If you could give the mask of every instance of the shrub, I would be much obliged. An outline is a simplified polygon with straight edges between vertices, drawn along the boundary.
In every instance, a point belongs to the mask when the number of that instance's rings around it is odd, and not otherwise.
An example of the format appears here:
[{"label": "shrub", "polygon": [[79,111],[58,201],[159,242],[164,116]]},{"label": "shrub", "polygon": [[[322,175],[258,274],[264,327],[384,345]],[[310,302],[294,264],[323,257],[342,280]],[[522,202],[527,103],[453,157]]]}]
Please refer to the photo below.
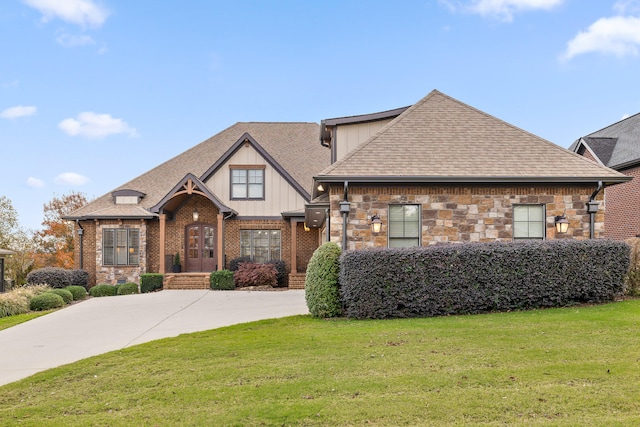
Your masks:
[{"label": "shrub", "polygon": [[310,312],[313,316],[325,318],[339,316],[342,312],[342,306],[340,295],[339,277],[341,248],[335,243],[331,242],[327,242],[320,246],[313,254],[308,264],[305,282],[305,298]]},{"label": "shrub", "polygon": [[30,309],[33,311],[40,311],[52,309],[61,307],[65,305],[65,301],[61,296],[51,292],[46,292],[39,295],[33,297],[30,302]]},{"label": "shrub", "polygon": [[626,293],[632,296],[640,296],[640,238],[632,238],[625,241],[630,245],[630,263],[629,270],[625,277]]},{"label": "shrub", "polygon": [[260,264],[250,263],[240,263],[238,270],[234,273],[235,282],[238,287],[264,286],[277,287],[277,272],[275,268],[272,264]]},{"label": "shrub", "polygon": [[73,295],[73,300],[75,301],[79,301],[85,299],[87,295],[87,293],[86,289],[82,286],[74,285],[72,285],[65,288],[68,291]]},{"label": "shrub", "polygon": [[277,287],[285,287],[287,284],[287,279],[286,262],[279,260],[273,260],[265,263],[266,264],[275,266],[276,272]]},{"label": "shrub", "polygon": [[342,255],[340,269],[340,284],[346,316],[358,318],[413,317],[515,310],[565,306],[581,303],[598,303],[611,301],[624,294],[623,280],[629,266],[629,246],[623,242],[600,240],[569,240],[502,242],[482,244],[474,243],[414,248],[349,251]]},{"label": "shrub", "polygon": [[56,267],[47,267],[31,271],[27,276],[27,283],[32,285],[39,284],[46,284],[54,288],[64,288],[67,286],[71,285],[69,270]]},{"label": "shrub", "polygon": [[141,292],[144,293],[152,292],[159,289],[163,289],[163,275],[158,273],[147,273],[140,276],[140,284]]},{"label": "shrub", "polygon": [[139,289],[137,283],[128,282],[119,286],[117,290],[117,295],[126,295],[137,294],[139,293]]},{"label": "shrub", "polygon": [[216,290],[235,290],[234,272],[227,270],[220,270],[218,271],[213,271],[210,275],[210,285],[211,289]]},{"label": "shrub", "polygon": [[108,284],[98,284],[90,289],[89,292],[90,296],[94,297],[115,296],[117,291],[116,286]]},{"label": "shrub", "polygon": [[29,299],[23,294],[16,292],[13,291],[1,294],[0,295],[0,318],[14,315],[26,313],[29,311],[30,307]]},{"label": "shrub", "polygon": [[74,301],[73,295],[71,292],[65,289],[61,289],[55,288],[48,292],[58,295],[63,298],[65,304],[69,304]]},{"label": "shrub", "polygon": [[52,289],[49,285],[43,285],[29,285],[17,288],[11,291],[14,292],[25,297],[28,301],[35,296],[43,293],[48,291]]},{"label": "shrub", "polygon": [[241,263],[248,263],[252,262],[252,261],[250,257],[239,257],[233,259],[229,261],[229,270],[234,272],[238,270]]},{"label": "shrub", "polygon": [[70,286],[80,286],[85,288],[85,290],[88,289],[89,281],[89,274],[87,271],[79,269],[75,269],[71,270],[67,270],[70,277]]}]

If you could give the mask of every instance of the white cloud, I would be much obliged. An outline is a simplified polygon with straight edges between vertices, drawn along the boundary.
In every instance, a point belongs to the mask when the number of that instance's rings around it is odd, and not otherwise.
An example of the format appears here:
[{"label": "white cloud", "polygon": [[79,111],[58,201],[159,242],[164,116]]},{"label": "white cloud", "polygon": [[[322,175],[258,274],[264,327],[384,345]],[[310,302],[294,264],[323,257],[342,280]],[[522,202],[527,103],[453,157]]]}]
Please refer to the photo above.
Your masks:
[{"label": "white cloud", "polygon": [[621,118],[620,120],[624,120],[630,117],[632,115],[628,114],[624,114]]},{"label": "white cloud", "polygon": [[591,24],[587,30],[579,32],[573,39],[568,42],[566,50],[562,58],[568,60],[578,55],[593,52],[597,52],[605,54],[612,54],[619,57],[628,55],[637,56],[640,43],[640,18],[631,16],[616,16],[608,18],[602,18]]},{"label": "white cloud", "polygon": [[65,33],[60,33],[56,38],[56,42],[64,47],[72,47],[92,45],[96,44],[95,40],[91,36],[85,35],[76,35]]},{"label": "white cloud", "polygon": [[62,173],[58,175],[55,179],[55,183],[61,185],[72,185],[77,186],[82,185],[88,182],[89,180],[88,178],[82,175],[72,172],[65,172],[67,173]]},{"label": "white cloud", "polygon": [[100,114],[92,112],[81,112],[76,119],[72,118],[68,118],[59,123],[58,127],[70,136],[80,136],[93,139],[99,139],[110,135],[119,134],[128,134],[131,138],[138,135],[135,129],[131,127],[124,121],[118,118],[114,118],[109,114]]},{"label": "white cloud", "polygon": [[34,114],[37,112],[37,108],[34,106],[24,106],[20,105],[15,107],[11,107],[6,109],[0,113],[0,118],[11,119],[16,119],[16,118],[29,116]]},{"label": "white cloud", "polygon": [[101,27],[109,16],[109,11],[96,3],[92,0],[22,0],[26,5],[38,10],[42,15],[43,22],[47,22],[55,18],[84,27],[92,27],[96,28]]},{"label": "white cloud", "polygon": [[508,22],[513,20],[513,16],[517,13],[538,10],[549,10],[562,4],[566,0],[471,0],[470,4],[456,0],[440,0],[440,3],[445,5],[452,11],[461,10],[486,16],[492,16]]},{"label": "white cloud", "polygon": [[45,185],[44,181],[43,181],[40,179],[33,177],[29,177],[26,182],[29,187],[38,188],[44,187]]}]

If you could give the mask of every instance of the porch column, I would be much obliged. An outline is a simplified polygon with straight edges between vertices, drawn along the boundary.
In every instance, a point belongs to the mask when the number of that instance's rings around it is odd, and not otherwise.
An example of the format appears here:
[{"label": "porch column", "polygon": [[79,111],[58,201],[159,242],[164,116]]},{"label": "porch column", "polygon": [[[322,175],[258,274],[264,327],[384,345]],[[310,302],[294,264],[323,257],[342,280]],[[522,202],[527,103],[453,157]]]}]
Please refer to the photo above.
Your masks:
[{"label": "porch column", "polygon": [[291,267],[291,273],[297,273],[297,226],[299,220],[292,218],[290,223],[291,225],[291,246],[290,244],[291,252],[291,259],[290,263]]},{"label": "porch column", "polygon": [[166,214],[162,213],[159,216],[159,244],[160,248],[159,271],[160,274],[164,274],[166,272],[165,259],[165,236],[166,218]]},{"label": "porch column", "polygon": [[224,269],[224,216],[220,212],[217,216],[217,270],[221,270]]}]

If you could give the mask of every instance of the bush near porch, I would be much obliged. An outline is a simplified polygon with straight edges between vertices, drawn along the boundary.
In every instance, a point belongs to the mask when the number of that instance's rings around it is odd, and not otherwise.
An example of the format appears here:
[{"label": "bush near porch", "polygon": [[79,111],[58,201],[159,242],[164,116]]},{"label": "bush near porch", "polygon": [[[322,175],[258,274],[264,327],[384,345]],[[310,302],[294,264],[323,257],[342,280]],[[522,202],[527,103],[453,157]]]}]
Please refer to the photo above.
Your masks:
[{"label": "bush near porch", "polygon": [[339,283],[346,316],[354,318],[384,318],[423,317],[566,306],[583,303],[600,303],[612,301],[623,295],[625,290],[624,279],[629,267],[630,249],[626,243],[606,240],[556,240],[552,241],[503,242],[480,244],[476,243],[395,249],[387,248],[345,252],[341,258]]}]

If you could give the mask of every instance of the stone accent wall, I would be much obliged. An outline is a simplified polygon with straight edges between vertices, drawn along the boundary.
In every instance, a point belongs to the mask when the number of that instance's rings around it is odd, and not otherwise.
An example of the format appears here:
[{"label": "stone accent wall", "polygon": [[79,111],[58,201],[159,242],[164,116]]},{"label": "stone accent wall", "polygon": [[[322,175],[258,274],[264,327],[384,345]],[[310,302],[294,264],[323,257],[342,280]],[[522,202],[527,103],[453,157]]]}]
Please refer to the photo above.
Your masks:
[{"label": "stone accent wall", "polygon": [[[109,220],[96,221],[95,232],[95,245],[96,255],[95,259],[96,267],[96,283],[103,283],[116,284],[119,282],[130,282],[139,283],[140,275],[147,272],[147,231],[146,222],[142,220],[129,220],[125,221]],[[107,266],[103,265],[102,249],[103,229],[110,228],[132,228],[139,229],[140,246],[139,249],[139,265],[135,266]]]},{"label": "stone accent wall", "polygon": [[640,167],[635,167],[621,172],[628,176],[634,177],[631,181],[611,186],[606,188],[605,199],[607,206],[605,214],[605,237],[617,240],[625,240],[629,238],[636,237],[640,232],[640,214],[637,213],[640,206]]},{"label": "stone accent wall", "polygon": [[[586,212],[586,205],[595,185],[530,187],[520,186],[472,187],[445,186],[433,187],[424,186],[370,187],[358,186],[351,184],[348,191],[351,206],[347,228],[347,246],[349,250],[371,247],[387,247],[388,208],[390,204],[420,204],[422,225],[421,236],[423,246],[444,242],[482,242],[512,240],[513,236],[512,209],[514,204],[544,204],[546,208],[546,238],[589,238],[589,216]],[[342,239],[343,219],[339,209],[339,203],[343,198],[343,188],[332,187],[330,194],[331,211],[330,216],[331,240],[341,245]],[[555,236],[554,217],[565,212],[570,224],[568,233]],[[595,238],[602,237],[604,229],[604,203],[602,203],[595,219]],[[383,223],[381,232],[376,236],[371,232],[370,219],[373,214],[379,215]]]}]

